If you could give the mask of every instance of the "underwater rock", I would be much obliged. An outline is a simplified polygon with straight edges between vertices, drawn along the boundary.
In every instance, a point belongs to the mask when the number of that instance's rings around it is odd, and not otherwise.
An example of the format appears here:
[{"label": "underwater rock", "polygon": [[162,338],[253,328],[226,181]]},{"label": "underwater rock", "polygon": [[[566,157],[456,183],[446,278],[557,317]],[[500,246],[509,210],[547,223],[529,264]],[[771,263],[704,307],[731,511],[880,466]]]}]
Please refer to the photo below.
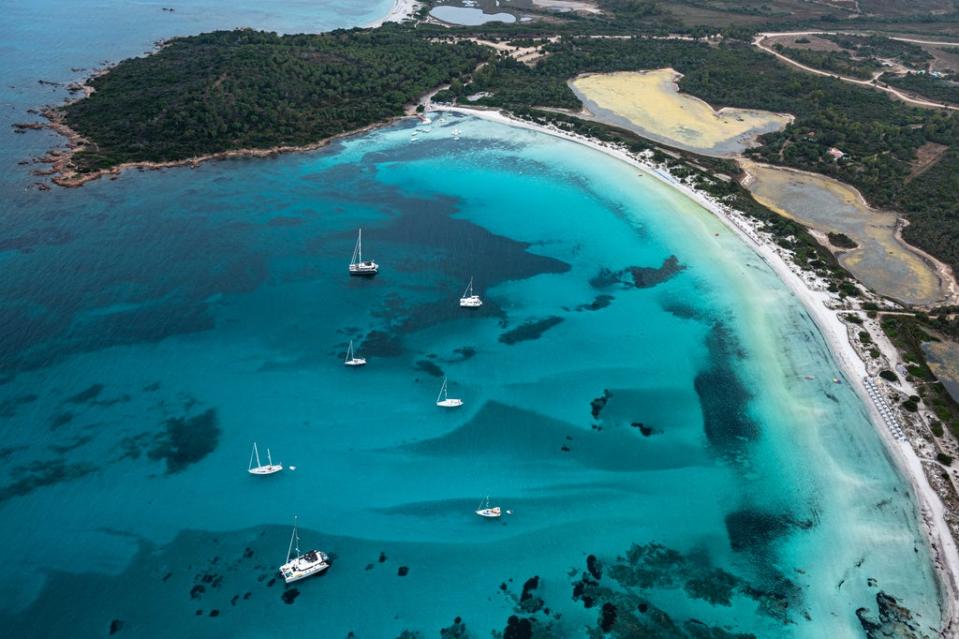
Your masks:
[{"label": "underwater rock", "polygon": [[386,553],[381,551],[378,559],[379,563],[384,563],[387,559]]},{"label": "underwater rock", "polygon": [[296,587],[285,589],[281,596],[282,600],[288,605],[292,605],[298,596],[299,596],[300,592]]},{"label": "underwater rock", "polygon": [[217,617],[220,615],[220,611],[217,609],[211,609],[209,613],[209,617]]},{"label": "underwater rock", "polygon": [[631,275],[633,280],[633,284],[638,288],[646,288],[655,286],[668,280],[684,270],[686,267],[679,263],[678,259],[675,255],[671,255],[663,261],[662,265],[658,268],[640,267],[630,267],[627,269]]},{"label": "underwater rock", "polygon": [[881,591],[875,596],[879,615],[878,621],[873,619],[869,616],[869,611],[865,608],[856,609],[856,615],[865,633],[866,639],[885,639],[892,636],[898,639],[930,639],[929,635],[922,632],[918,624],[913,618],[912,612],[907,608],[901,605],[896,598]]},{"label": "underwater rock", "polygon": [[113,619],[110,624],[109,633],[111,636],[114,635],[122,630],[124,624],[122,620],[117,619]]},{"label": "underwater rock", "polygon": [[191,599],[195,599],[200,598],[202,594],[206,593],[206,588],[201,584],[196,584],[190,591],[190,595]]},{"label": "underwater rock", "polygon": [[523,618],[513,615],[508,618],[506,627],[503,632],[503,639],[532,639],[533,635],[533,621],[527,618]]},{"label": "underwater rock", "polygon": [[539,339],[546,331],[562,322],[563,318],[556,316],[553,316],[538,320],[529,320],[503,333],[499,337],[499,342],[510,345],[523,341]]},{"label": "underwater rock", "polygon": [[440,639],[469,639],[469,634],[467,628],[461,617],[457,616],[454,620],[451,626],[441,629],[440,634]]},{"label": "underwater rock", "polygon": [[519,606],[522,611],[529,613],[533,613],[538,611],[543,607],[544,603],[543,599],[534,595],[534,591],[539,587],[539,577],[535,576],[530,578],[524,583],[519,601]]},{"label": "underwater rock", "polygon": [[743,509],[726,515],[724,519],[731,547],[735,551],[739,552],[762,549],[773,541],[787,533],[793,520],[788,515],[771,513],[750,509]]},{"label": "underwater rock", "polygon": [[415,368],[435,377],[442,377],[444,373],[442,368],[433,362],[428,360],[419,360],[415,362]]},{"label": "underwater rock", "polygon": [[153,460],[165,460],[168,474],[180,472],[189,466],[200,461],[215,449],[219,440],[220,430],[215,409],[209,409],[202,414],[192,417],[171,418],[165,421],[166,432],[157,436],[153,446],[148,453],[148,457]]},{"label": "underwater rock", "polygon": [[587,570],[594,579],[599,580],[602,578],[602,566],[596,556],[592,554],[588,555],[586,560],[587,566]]},{"label": "underwater rock", "polygon": [[592,418],[598,418],[613,394],[608,389],[604,389],[601,396],[590,401],[591,411]]},{"label": "underwater rock", "polygon": [[615,298],[611,295],[605,294],[600,294],[595,297],[593,301],[587,304],[581,304],[575,307],[575,311],[597,311],[609,306]]},{"label": "underwater rock", "polygon": [[604,633],[608,633],[612,628],[616,620],[616,606],[608,602],[602,605],[599,624],[601,629]]},{"label": "underwater rock", "polygon": [[104,389],[105,385],[97,383],[92,385],[84,390],[66,399],[65,402],[77,404],[87,403],[97,398]]},{"label": "underwater rock", "polygon": [[398,576],[403,577],[407,576],[409,572],[409,568],[406,566],[400,566],[397,572]]}]

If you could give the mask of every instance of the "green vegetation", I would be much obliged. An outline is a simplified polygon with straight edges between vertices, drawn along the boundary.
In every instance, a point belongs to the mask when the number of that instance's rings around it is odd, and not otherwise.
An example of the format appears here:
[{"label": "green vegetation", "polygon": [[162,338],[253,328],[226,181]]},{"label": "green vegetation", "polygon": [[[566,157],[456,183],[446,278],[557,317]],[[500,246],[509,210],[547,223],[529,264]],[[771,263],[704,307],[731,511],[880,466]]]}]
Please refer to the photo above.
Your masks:
[{"label": "green vegetation", "polygon": [[[937,379],[926,362],[921,346],[922,342],[933,339],[924,330],[921,319],[904,316],[889,316],[884,317],[881,323],[882,329],[903,355],[909,374],[918,381],[917,388],[923,401],[936,415],[941,422],[949,427],[954,434],[959,435],[959,403],[952,399],[945,388]],[[906,401],[916,405],[916,398],[912,397]],[[908,410],[912,410],[904,401],[903,406]],[[888,380],[883,371],[879,375]]]},{"label": "green vegetation", "polygon": [[953,461],[953,457],[947,454],[939,452],[936,456],[936,460],[940,463],[946,466],[951,466]]},{"label": "green vegetation", "polygon": [[895,40],[883,36],[873,35],[825,34],[823,37],[834,42],[844,49],[853,52],[857,57],[872,60],[879,58],[896,60],[904,65],[916,68],[924,68],[933,56],[917,44]]},{"label": "green vegetation", "polygon": [[890,85],[918,95],[930,100],[954,104],[959,104],[959,85],[954,78],[940,78],[924,73],[910,73],[905,75],[893,76],[883,76],[883,81]]},{"label": "green vegetation", "polygon": [[890,370],[886,369],[879,372],[879,376],[884,379],[891,382],[898,382],[898,377],[895,372]]},{"label": "green vegetation", "polygon": [[863,79],[870,79],[881,67],[878,63],[870,60],[853,59],[847,51],[824,51],[786,47],[781,44],[775,44],[772,48],[778,52],[801,64],[836,74]]},{"label": "green vegetation", "polygon": [[489,49],[469,43],[451,44],[432,42],[404,28],[390,27],[376,30],[335,31],[327,34],[286,36],[245,30],[215,32],[176,40],[153,55],[127,60],[92,82],[96,93],[65,108],[66,124],[96,143],[74,156],[80,171],[96,170],[126,162],[179,160],[232,149],[308,144],[401,115],[405,106],[436,86],[472,71],[489,53]]},{"label": "green vegetation", "polygon": [[828,241],[835,247],[847,249],[854,249],[858,247],[858,244],[848,236],[843,233],[828,232]]}]

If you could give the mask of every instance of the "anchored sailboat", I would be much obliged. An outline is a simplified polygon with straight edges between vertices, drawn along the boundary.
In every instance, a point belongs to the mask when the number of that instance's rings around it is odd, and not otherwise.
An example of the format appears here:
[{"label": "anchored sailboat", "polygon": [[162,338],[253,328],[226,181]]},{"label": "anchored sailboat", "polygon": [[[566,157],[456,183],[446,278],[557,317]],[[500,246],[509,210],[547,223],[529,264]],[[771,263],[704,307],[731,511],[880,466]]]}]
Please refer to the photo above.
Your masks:
[{"label": "anchored sailboat", "polygon": [[500,518],[503,512],[499,506],[490,507],[490,499],[488,495],[485,500],[481,501],[476,511],[475,512],[478,516],[486,518]]},{"label": "anchored sailboat", "polygon": [[354,352],[353,346],[353,342],[354,341],[350,340],[348,349],[344,363],[347,366],[353,367],[366,365],[367,361],[365,358],[357,357]]},{"label": "anchored sailboat", "polygon": [[362,229],[359,229],[357,242],[355,246],[353,255],[349,267],[349,271],[350,275],[363,276],[372,276],[377,274],[378,270],[378,264],[371,260],[363,260],[362,251]]},{"label": "anchored sailboat", "polygon": [[473,277],[471,276],[469,283],[466,289],[460,299],[459,302],[460,307],[467,308],[478,308],[482,306],[483,302],[479,295],[475,294],[473,290]]},{"label": "anchored sailboat", "polygon": [[[273,464],[269,447],[267,451],[268,464],[262,466],[259,456],[257,445],[254,441],[248,471],[250,474],[259,475],[267,475],[276,473],[283,470],[282,464]],[[254,467],[254,460],[256,464]]]},{"label": "anchored sailboat", "polygon": [[300,540],[298,535],[297,520],[295,516],[293,532],[288,550],[286,563],[279,567],[279,571],[287,584],[304,579],[313,575],[321,573],[330,568],[329,557],[320,550],[312,550],[302,554],[299,547]]},{"label": "anchored sailboat", "polygon": [[445,408],[453,408],[462,406],[464,402],[460,399],[454,398],[449,398],[447,386],[448,386],[447,378],[444,378],[444,380],[436,401],[437,406]]}]

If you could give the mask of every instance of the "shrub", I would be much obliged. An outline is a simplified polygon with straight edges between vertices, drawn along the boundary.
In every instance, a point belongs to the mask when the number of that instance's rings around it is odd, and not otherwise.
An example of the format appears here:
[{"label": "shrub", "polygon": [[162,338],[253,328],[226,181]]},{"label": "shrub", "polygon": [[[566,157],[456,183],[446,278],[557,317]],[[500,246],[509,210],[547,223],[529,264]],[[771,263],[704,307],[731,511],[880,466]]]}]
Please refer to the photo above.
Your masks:
[{"label": "shrub", "polygon": [[936,457],[937,461],[942,464],[946,466],[951,466],[953,461],[953,457],[944,453],[938,453]]},{"label": "shrub", "polygon": [[898,382],[898,377],[895,372],[887,369],[880,371],[879,376],[883,379],[892,382]]},{"label": "shrub", "polygon": [[937,420],[932,420],[930,424],[930,428],[933,435],[941,438],[944,434],[944,430],[941,422]]}]

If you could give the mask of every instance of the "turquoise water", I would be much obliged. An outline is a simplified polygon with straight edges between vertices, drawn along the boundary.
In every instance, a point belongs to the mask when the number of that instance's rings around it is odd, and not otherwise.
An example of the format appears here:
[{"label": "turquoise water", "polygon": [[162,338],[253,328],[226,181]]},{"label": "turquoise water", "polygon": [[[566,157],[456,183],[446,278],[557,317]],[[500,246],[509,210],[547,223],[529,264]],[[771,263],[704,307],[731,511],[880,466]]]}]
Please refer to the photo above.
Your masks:
[{"label": "turquoise water", "polygon": [[[927,631],[938,622],[937,593],[910,499],[850,388],[830,382],[838,373],[813,324],[768,268],[718,222],[683,197],[607,156],[554,138],[467,118],[448,116],[412,141],[409,121],[308,154],[206,164],[194,169],[129,173],[75,190],[32,191],[27,168],[14,166],[3,176],[5,203],[0,220],[0,458],[0,621],[12,636],[253,637],[398,637],[405,629],[436,637],[458,617],[475,638],[529,622],[537,636],[584,636],[614,610],[610,636],[694,637],[734,632],[764,637],[863,637],[856,609],[876,614],[876,592],[897,596]],[[304,543],[335,555],[330,573],[284,591],[274,570],[284,560],[293,514],[300,518]],[[253,440],[296,469],[263,479],[245,473]],[[361,225],[367,254],[383,265],[375,280],[350,279],[345,268]],[[465,407],[445,413],[433,405],[444,374]],[[476,313],[455,303],[471,275],[487,304]],[[486,494],[513,514],[485,522],[471,512]],[[11,136],[6,159],[27,153],[44,135]],[[371,362],[359,371],[341,365],[349,338]]]}]

